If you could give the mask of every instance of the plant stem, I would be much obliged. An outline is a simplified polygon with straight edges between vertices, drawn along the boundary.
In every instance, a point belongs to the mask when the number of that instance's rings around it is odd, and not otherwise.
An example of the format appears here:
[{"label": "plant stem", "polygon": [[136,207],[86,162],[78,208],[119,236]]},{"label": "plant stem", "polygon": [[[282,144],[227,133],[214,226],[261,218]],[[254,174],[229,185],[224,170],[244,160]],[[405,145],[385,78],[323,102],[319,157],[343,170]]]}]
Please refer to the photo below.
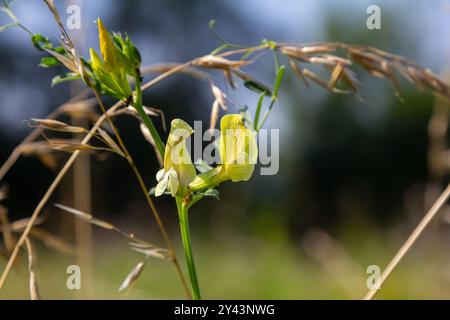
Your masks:
[{"label": "plant stem", "polygon": [[255,113],[253,125],[254,125],[254,130],[257,131],[258,129],[258,124],[260,116],[261,110],[266,92],[262,92],[258,100],[257,107]]},{"label": "plant stem", "polygon": [[190,232],[189,228],[188,213],[189,206],[184,203],[182,198],[178,197],[177,196],[176,200],[179,217],[181,235],[185,253],[186,255],[186,260],[189,272],[190,279],[192,288],[192,292],[194,300],[201,300],[201,296],[200,291],[195,265],[191,244]]},{"label": "plant stem", "polygon": [[142,96],[141,81],[139,76],[135,76],[136,86],[136,98],[133,104],[134,108],[135,107],[144,123],[148,129],[154,141],[158,151],[162,159],[164,156],[165,146],[161,138],[152,121],[147,114],[144,109],[142,103]]}]

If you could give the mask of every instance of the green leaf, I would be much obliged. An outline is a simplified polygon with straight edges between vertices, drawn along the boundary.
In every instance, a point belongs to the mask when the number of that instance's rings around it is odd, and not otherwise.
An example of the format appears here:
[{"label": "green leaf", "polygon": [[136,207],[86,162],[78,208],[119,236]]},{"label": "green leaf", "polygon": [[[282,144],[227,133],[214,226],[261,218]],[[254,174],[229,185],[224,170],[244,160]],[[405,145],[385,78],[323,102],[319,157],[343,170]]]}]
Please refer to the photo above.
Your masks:
[{"label": "green leaf", "polygon": [[254,125],[254,129],[257,130],[258,126],[259,119],[262,107],[263,101],[264,101],[265,93],[263,93],[265,92],[261,93],[260,98],[259,98],[257,106],[253,123]]},{"label": "green leaf", "polygon": [[42,57],[39,65],[40,67],[49,68],[59,66],[62,64],[55,58],[53,57]]},{"label": "green leaf", "polygon": [[279,91],[280,87],[285,71],[285,67],[284,65],[279,68],[278,68],[275,81],[274,86],[273,98],[277,99]]},{"label": "green leaf", "polygon": [[68,73],[64,75],[59,75],[53,78],[52,81],[51,85],[52,87],[59,84],[64,82],[76,80],[81,79],[81,76],[74,73]]},{"label": "green leaf", "polygon": [[36,49],[43,51],[46,49],[52,49],[53,46],[52,45],[49,39],[44,36],[40,34],[33,34],[31,38],[31,40]]},{"label": "green leaf", "polygon": [[62,46],[57,46],[59,47],[55,47],[53,50],[58,53],[61,54],[66,54],[66,49]]},{"label": "green leaf", "polygon": [[244,82],[245,87],[246,87],[250,90],[260,94],[263,93],[267,96],[272,96],[272,92],[268,87],[261,83],[254,80],[248,80]]},{"label": "green leaf", "polygon": [[208,197],[212,197],[219,201],[221,199],[219,198],[220,194],[219,191],[216,189],[209,189],[202,192],[201,193],[203,196]]}]

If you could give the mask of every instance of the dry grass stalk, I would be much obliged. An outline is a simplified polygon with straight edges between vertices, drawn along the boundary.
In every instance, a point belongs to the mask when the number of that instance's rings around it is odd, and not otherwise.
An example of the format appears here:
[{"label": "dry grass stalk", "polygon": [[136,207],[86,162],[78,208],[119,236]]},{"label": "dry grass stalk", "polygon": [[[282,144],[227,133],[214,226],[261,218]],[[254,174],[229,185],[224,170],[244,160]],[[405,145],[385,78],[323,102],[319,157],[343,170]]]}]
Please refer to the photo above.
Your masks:
[{"label": "dry grass stalk", "polygon": [[[19,252],[19,248],[23,245],[30,232],[40,213],[51,196],[76,159],[80,153],[80,151],[75,151],[58,174],[52,183],[35,209],[26,227],[18,241],[14,249],[4,270],[0,279],[0,290],[2,289],[10,272]],[[106,115],[102,115],[93,127],[88,133],[85,137],[82,142],[84,144],[88,143],[95,133],[97,129],[106,119]],[[109,110],[113,112],[121,106],[122,106],[122,102],[118,102]]]},{"label": "dry grass stalk", "polygon": [[[450,197],[450,183],[446,188],[433,205],[425,215],[411,234],[387,266],[381,275],[379,284],[381,289],[381,287],[392,273],[405,255],[411,248],[421,235],[442,207],[443,207]],[[366,294],[363,299],[366,300],[370,300],[374,298],[378,291],[377,289],[371,289]]]},{"label": "dry grass stalk", "polygon": [[28,253],[28,261],[29,281],[29,285],[30,299],[33,300],[41,300],[41,296],[40,296],[36,278],[35,270],[34,269],[35,259],[35,254],[34,249],[31,242],[28,238],[28,237],[24,239],[26,240],[25,241]]},{"label": "dry grass stalk", "polygon": [[90,214],[77,209],[72,208],[64,205],[59,204],[55,204],[56,207],[62,210],[72,214],[78,218],[83,220],[91,224],[104,229],[116,232],[130,241],[132,246],[136,246],[135,244],[157,251],[165,254],[153,255],[154,257],[162,259],[171,258],[171,254],[167,250],[160,248],[156,247],[156,246],[138,238],[134,234],[130,234],[122,230],[118,227],[106,221],[95,218]]},{"label": "dry grass stalk", "polygon": [[12,252],[15,243],[15,239],[11,231],[9,218],[7,209],[4,206],[0,205],[0,222],[1,230],[3,234],[3,240],[6,251],[8,253]]}]

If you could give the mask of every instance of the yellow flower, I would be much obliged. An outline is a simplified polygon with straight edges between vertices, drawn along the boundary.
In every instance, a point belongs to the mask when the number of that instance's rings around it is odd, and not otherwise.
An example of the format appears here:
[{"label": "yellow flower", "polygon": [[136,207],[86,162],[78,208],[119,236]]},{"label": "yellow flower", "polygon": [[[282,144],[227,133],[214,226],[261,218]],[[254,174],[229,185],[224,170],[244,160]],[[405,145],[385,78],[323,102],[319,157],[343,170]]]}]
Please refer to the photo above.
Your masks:
[{"label": "yellow flower", "polygon": [[198,175],[195,179],[188,187],[193,191],[198,191],[217,186],[222,182],[229,180],[236,182],[249,180],[252,176],[257,159],[258,153],[258,149],[255,134],[253,131],[245,127],[243,123],[243,118],[241,115],[233,114],[224,116],[221,121],[221,135],[219,145],[221,164],[215,168],[205,173]]},{"label": "yellow flower", "polygon": [[115,70],[120,69],[121,65],[119,57],[118,50],[110,34],[106,29],[103,24],[99,17],[97,21],[98,24],[99,34],[100,50],[102,55],[105,62],[105,70],[108,72]]},{"label": "yellow flower", "polygon": [[243,117],[240,115],[227,115],[222,118],[221,123],[220,154],[224,169],[229,178],[234,182],[247,181],[251,178],[257,160],[258,150],[254,132],[244,126],[243,121]]},{"label": "yellow flower", "polygon": [[132,92],[130,85],[127,79],[126,66],[126,62],[123,57],[123,55],[115,44],[110,34],[103,25],[102,21],[98,18],[99,37],[100,49],[103,58],[103,62],[97,53],[94,49],[90,49],[91,62],[93,70],[105,93],[120,99],[127,99],[131,96]]},{"label": "yellow flower", "polygon": [[167,189],[174,196],[185,196],[188,192],[188,186],[194,179],[196,175],[195,167],[193,165],[188,151],[186,145],[186,141],[194,131],[187,123],[180,119],[174,119],[171,124],[171,129],[165,149],[164,162],[164,168],[158,172],[157,176],[158,184],[155,192],[155,196],[161,196]]}]

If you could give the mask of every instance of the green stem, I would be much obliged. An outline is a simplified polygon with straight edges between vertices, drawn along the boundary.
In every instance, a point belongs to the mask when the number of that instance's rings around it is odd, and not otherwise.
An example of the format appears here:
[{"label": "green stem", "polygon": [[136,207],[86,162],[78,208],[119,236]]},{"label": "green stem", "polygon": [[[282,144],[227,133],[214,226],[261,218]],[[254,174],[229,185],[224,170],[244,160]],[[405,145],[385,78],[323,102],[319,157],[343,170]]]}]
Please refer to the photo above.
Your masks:
[{"label": "green stem", "polygon": [[266,92],[262,92],[264,93],[261,93],[260,98],[259,98],[255,114],[254,119],[254,123],[253,121],[254,126],[254,130],[257,131],[258,129],[258,124],[262,107],[265,95],[266,95]]},{"label": "green stem", "polygon": [[180,226],[181,233],[184,250],[186,255],[186,259],[192,288],[192,292],[194,300],[201,300],[201,296],[200,291],[195,265],[191,244],[190,232],[189,228],[188,213],[189,206],[184,203],[182,197],[176,197],[177,209],[178,209]]},{"label": "green stem", "polygon": [[164,157],[165,146],[161,138],[152,121],[147,114],[144,109],[142,103],[142,96],[141,81],[139,76],[136,76],[136,98],[133,104],[134,108],[135,107],[144,123],[148,129],[162,158]]}]

